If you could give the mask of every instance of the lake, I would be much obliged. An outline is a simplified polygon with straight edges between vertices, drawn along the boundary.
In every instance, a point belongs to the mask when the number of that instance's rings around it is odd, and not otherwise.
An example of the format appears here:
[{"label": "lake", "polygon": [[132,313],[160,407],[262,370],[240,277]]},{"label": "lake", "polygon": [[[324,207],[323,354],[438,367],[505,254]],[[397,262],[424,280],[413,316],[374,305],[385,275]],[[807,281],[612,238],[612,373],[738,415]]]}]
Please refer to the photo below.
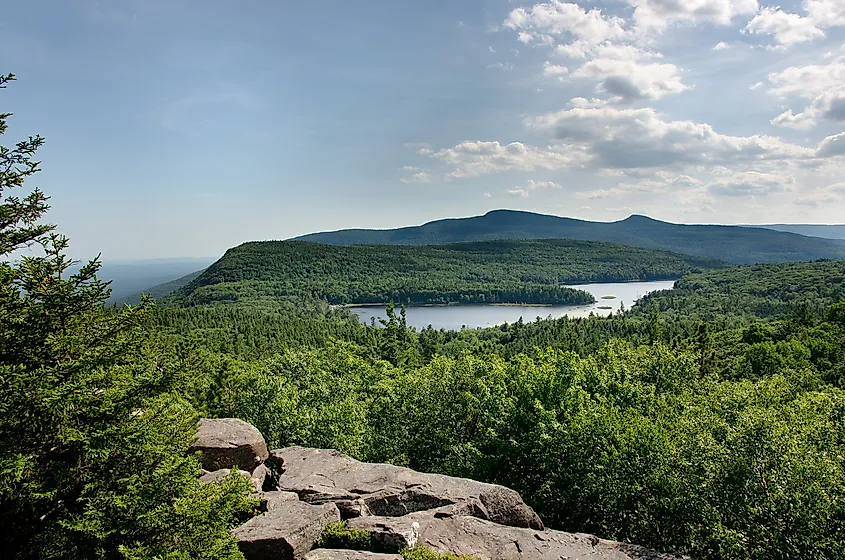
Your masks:
[{"label": "lake", "polygon": [[[586,317],[591,313],[605,315],[618,311],[624,302],[626,309],[631,307],[638,299],[654,291],[669,289],[673,287],[675,281],[655,281],[649,282],[614,283],[600,283],[568,286],[590,292],[595,298],[597,303],[584,306],[519,306],[485,305],[407,307],[407,325],[420,330],[431,324],[434,328],[452,329],[489,327],[518,321],[520,317],[526,322],[534,321],[538,317],[545,319],[549,317],[556,318],[567,316],[571,318]],[[361,322],[369,324],[372,318],[386,318],[385,306],[364,306],[351,308]]]}]

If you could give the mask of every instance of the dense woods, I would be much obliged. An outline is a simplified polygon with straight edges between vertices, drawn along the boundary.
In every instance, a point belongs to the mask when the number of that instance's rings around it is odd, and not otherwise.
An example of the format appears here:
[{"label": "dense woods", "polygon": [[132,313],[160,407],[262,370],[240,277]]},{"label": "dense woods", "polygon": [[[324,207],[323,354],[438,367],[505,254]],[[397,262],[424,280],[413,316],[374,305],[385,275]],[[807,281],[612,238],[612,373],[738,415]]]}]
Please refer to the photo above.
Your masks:
[{"label": "dense woods", "polygon": [[[158,308],[158,325],[168,324],[171,342],[191,339],[174,333],[193,333],[195,347],[215,349],[189,366],[201,373],[191,394],[196,407],[210,414],[241,416],[258,426],[271,443],[336,448],[364,460],[393,463],[513,486],[553,527],[587,532],[708,558],[836,558],[845,552],[842,530],[845,487],[843,447],[845,308],[841,295],[843,260],[778,266],[743,267],[691,276],[679,282],[683,313],[672,310],[679,297],[673,291],[656,293],[626,313],[602,318],[545,320],[457,332],[428,329],[418,332],[405,328],[398,310],[378,328],[356,325],[343,316],[317,306],[294,319],[288,311],[236,334],[205,328],[217,313],[258,313],[248,306],[211,306],[182,309]],[[729,298],[737,312],[728,315],[712,312],[712,299]],[[699,294],[689,286],[710,286]]]},{"label": "dense woods", "polygon": [[176,300],[183,305],[293,298],[316,298],[335,304],[396,302],[401,304],[496,303],[585,304],[594,302],[592,295],[561,286],[576,283],[672,279],[692,271],[728,266],[718,261],[600,242],[563,240],[462,243],[421,247],[387,246],[364,246],[340,247],[304,242],[263,242],[247,243],[229,250],[223,257],[177,293]]}]

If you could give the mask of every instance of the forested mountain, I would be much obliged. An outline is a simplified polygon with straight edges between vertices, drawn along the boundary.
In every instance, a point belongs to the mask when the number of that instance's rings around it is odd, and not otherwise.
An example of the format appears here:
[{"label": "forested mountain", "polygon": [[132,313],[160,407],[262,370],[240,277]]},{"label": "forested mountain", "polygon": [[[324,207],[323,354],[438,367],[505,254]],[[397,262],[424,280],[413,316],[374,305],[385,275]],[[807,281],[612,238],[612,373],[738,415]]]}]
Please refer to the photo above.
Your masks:
[{"label": "forested mountain", "polygon": [[728,261],[739,264],[786,261],[803,261],[824,258],[845,258],[845,241],[814,238],[769,229],[734,226],[673,224],[635,215],[621,221],[608,223],[586,221],[512,210],[495,210],[482,216],[434,221],[420,226],[388,230],[374,230],[358,229],[309,234],[296,239],[336,245],[375,244],[416,245],[501,239],[539,239],[562,238],[622,243],[643,248],[669,251]]},{"label": "forested mountain", "polygon": [[845,300],[845,260],[803,263],[768,263],[689,275],[675,283],[674,289],[650,294],[639,303],[638,308],[646,310],[659,310],[707,320],[736,316],[747,316],[765,318],[785,318],[796,313],[810,313],[818,315],[833,303]]},{"label": "forested mountain", "polygon": [[771,224],[769,225],[747,226],[770,229],[777,231],[795,233],[800,235],[824,238],[845,240],[845,225],[838,225],[834,224],[830,225],[814,224]]},{"label": "forested mountain", "polygon": [[539,240],[535,241],[496,241],[424,246],[336,246],[305,242],[289,241],[247,243],[229,250],[222,258],[177,293],[174,299],[184,305],[269,298],[316,297],[334,304],[399,302],[413,304],[477,303],[551,303],[574,304],[590,303],[594,300],[588,293],[564,288],[561,284],[671,279],[695,270],[726,267],[723,262],[602,242],[566,240]]}]

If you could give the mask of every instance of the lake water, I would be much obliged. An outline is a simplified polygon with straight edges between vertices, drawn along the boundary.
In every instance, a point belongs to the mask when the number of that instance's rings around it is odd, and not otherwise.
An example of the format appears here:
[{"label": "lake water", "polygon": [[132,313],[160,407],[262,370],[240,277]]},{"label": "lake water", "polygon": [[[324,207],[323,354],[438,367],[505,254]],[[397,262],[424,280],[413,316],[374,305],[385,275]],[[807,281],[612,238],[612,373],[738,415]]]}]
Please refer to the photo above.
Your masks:
[{"label": "lake water", "polygon": [[[624,302],[626,309],[631,307],[638,299],[654,291],[669,289],[673,287],[675,281],[656,281],[650,282],[615,283],[575,285],[569,287],[586,291],[592,294],[597,300],[595,304],[584,306],[516,306],[482,305],[413,307],[407,307],[407,325],[420,330],[431,324],[434,328],[452,329],[489,327],[518,321],[521,317],[524,322],[534,321],[538,317],[545,319],[549,317],[556,318],[567,316],[571,318],[586,317],[591,314],[604,315],[617,312]],[[351,307],[361,322],[369,324],[372,318],[386,318],[384,306]]]}]

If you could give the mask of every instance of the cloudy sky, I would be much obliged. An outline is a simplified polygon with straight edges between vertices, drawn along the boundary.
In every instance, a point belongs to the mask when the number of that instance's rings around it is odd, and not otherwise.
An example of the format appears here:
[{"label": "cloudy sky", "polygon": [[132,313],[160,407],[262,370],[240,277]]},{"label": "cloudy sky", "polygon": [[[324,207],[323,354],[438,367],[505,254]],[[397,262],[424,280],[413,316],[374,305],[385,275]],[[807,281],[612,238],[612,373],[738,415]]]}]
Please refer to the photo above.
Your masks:
[{"label": "cloudy sky", "polygon": [[353,1],[187,0],[31,0],[6,5],[0,24],[0,71],[15,71],[19,81],[0,93],[0,110],[15,112],[4,145],[36,132],[46,137],[42,172],[34,182],[54,198],[50,217],[70,236],[75,255],[86,257],[101,251],[107,259],[219,255],[228,247],[253,239],[279,239],[314,231],[350,227],[394,227],[508,207],[600,221],[622,219],[635,212],[682,223],[845,223],[845,0],[787,0],[777,7],[750,0],[606,0],[530,3],[502,0]]}]

